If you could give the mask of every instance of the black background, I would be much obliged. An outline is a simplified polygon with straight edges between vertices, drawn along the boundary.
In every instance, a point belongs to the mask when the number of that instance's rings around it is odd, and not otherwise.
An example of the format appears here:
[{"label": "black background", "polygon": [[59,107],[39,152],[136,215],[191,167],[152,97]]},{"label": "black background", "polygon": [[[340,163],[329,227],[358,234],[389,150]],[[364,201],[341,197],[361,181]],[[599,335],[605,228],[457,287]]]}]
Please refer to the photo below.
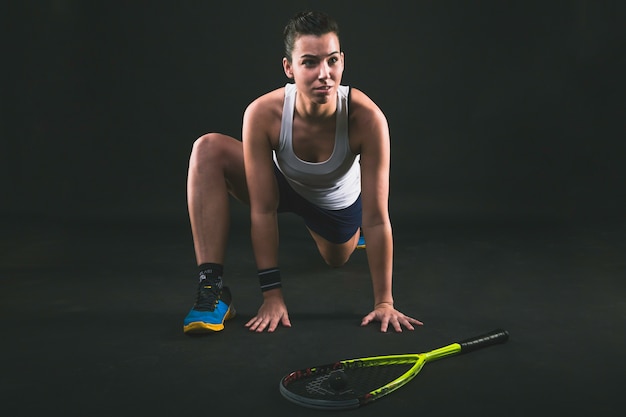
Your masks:
[{"label": "black background", "polygon": [[[358,411],[359,415],[490,416],[611,416],[624,407],[623,387],[626,307],[624,303],[626,174],[624,82],[626,27],[623,1],[182,1],[49,1],[5,1],[0,7],[2,35],[0,157],[0,415],[118,416],[232,414],[323,415],[287,402],[277,391],[278,380],[289,370],[350,357],[424,351],[501,326],[511,332],[508,344],[426,366],[417,379],[384,400]],[[322,262],[304,227],[281,227],[281,268],[293,328],[253,335],[243,325],[256,314],[261,299],[243,207],[230,239],[224,279],[233,290],[238,314],[220,334],[198,339],[183,335],[182,322],[194,299],[197,274],[186,210],[185,181],[192,142],[208,130],[239,136],[243,110],[252,99],[287,82],[282,70],[282,27],[292,14],[306,7],[326,10],[339,20],[346,61],[344,83],[364,90],[381,106],[389,120],[392,135],[391,208],[394,224],[394,300],[400,310],[425,322],[419,330],[397,334],[379,332],[378,323],[361,329],[359,322],[372,306],[365,251],[356,251],[346,268],[330,269]]]},{"label": "black background", "polygon": [[365,90],[381,107],[388,117],[392,135],[392,214],[408,212],[424,218],[431,216],[587,218],[623,215],[626,173],[624,85],[624,3],[579,0],[560,2],[387,1],[229,1],[134,1],[90,2],[72,1],[12,2],[4,5],[4,63],[0,189],[3,195],[2,212],[63,218],[148,217],[186,219],[185,185],[188,156],[194,139],[211,130],[240,137],[241,117],[246,105],[254,98],[287,82],[282,70],[282,26],[295,11],[307,8],[326,10],[339,21],[346,64],[343,83]]}]

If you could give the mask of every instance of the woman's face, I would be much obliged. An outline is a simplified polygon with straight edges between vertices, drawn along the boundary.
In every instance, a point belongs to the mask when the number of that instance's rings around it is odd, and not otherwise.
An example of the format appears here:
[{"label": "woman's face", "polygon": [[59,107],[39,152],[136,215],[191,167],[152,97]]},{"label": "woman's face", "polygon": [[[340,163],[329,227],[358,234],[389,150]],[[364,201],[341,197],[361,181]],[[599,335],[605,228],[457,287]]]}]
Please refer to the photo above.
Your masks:
[{"label": "woman's face", "polygon": [[323,104],[336,97],[337,89],[341,82],[344,66],[344,56],[340,49],[339,40],[335,33],[329,33],[321,36],[307,35],[299,36],[295,42],[293,50],[291,63],[284,59],[283,64],[286,75],[294,80],[299,93],[303,94],[315,103]]}]

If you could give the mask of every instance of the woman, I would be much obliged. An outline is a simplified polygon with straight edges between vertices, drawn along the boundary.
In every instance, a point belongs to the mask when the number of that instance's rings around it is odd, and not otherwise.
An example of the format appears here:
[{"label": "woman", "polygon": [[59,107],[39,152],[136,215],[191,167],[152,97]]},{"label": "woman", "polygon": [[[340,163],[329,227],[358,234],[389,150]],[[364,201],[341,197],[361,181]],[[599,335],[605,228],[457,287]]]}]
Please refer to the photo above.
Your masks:
[{"label": "woman", "polygon": [[291,211],[302,217],[324,260],[334,268],[345,264],[355,249],[361,233],[367,241],[366,250],[373,285],[374,309],[362,319],[362,325],[379,320],[383,333],[391,326],[397,333],[423,323],[395,309],[392,293],[393,241],[388,209],[390,153],[388,125],[385,116],[375,103],[359,90],[341,85],[344,63],[336,22],[325,13],[303,11],[292,18],[284,29],[285,54],[283,70],[293,82],[259,97],[248,106],[244,115],[241,141],[216,133],[204,135],[195,142],[190,160],[188,180],[188,205],[196,257],[201,273],[197,300],[184,322],[184,333],[206,333],[223,330],[225,320],[234,316],[231,294],[222,284],[223,262],[228,230],[229,194],[250,205],[252,243],[264,300],[256,315],[245,324],[253,332],[272,332],[280,325],[291,326],[281,287],[281,279],[278,267],[278,212]]}]

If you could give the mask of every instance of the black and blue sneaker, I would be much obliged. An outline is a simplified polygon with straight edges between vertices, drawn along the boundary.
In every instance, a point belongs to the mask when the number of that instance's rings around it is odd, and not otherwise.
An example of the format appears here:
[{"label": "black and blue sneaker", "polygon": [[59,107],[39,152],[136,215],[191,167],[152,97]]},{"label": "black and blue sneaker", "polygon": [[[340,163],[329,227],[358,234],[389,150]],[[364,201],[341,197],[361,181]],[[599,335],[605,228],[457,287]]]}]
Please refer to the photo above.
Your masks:
[{"label": "black and blue sneaker", "polygon": [[234,307],[232,305],[232,297],[228,287],[222,287],[222,280],[216,280],[212,281],[202,275],[199,285],[196,302],[184,320],[184,334],[203,334],[221,331],[224,329],[224,321],[233,318],[236,314]]}]

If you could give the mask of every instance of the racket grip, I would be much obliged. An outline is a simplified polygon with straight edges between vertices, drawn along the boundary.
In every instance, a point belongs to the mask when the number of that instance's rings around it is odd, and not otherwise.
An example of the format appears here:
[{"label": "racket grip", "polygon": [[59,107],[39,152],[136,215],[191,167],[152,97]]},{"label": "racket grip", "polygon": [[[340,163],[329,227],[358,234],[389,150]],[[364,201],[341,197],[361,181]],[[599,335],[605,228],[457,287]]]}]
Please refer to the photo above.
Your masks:
[{"label": "racket grip", "polygon": [[486,347],[498,344],[504,343],[509,339],[509,334],[506,330],[500,329],[495,329],[493,331],[458,342],[461,347],[460,353],[466,353],[470,352]]}]

